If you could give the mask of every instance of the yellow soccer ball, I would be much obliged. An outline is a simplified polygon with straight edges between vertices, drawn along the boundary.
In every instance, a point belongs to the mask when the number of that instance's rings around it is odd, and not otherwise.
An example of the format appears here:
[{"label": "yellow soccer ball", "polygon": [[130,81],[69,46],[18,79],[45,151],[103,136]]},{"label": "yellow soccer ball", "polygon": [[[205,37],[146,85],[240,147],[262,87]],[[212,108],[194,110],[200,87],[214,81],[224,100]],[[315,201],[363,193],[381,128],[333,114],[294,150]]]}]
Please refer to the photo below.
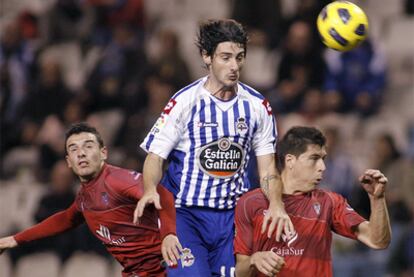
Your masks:
[{"label": "yellow soccer ball", "polygon": [[347,51],[352,49],[359,45],[366,37],[368,32],[368,18],[362,9],[353,3],[346,1],[335,1],[325,6],[319,14],[317,20],[317,27],[323,42],[327,47],[340,51]]}]

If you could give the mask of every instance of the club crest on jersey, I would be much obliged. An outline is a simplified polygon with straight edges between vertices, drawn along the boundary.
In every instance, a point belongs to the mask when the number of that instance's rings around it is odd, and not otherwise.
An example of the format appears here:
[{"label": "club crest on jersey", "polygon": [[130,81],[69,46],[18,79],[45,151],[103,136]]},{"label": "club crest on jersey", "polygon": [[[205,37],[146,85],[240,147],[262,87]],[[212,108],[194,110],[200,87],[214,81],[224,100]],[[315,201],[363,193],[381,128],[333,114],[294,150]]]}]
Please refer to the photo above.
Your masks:
[{"label": "club crest on jersey", "polygon": [[243,164],[245,154],[243,148],[238,144],[225,137],[213,142],[208,144],[201,148],[198,152],[197,158],[198,164],[201,170],[208,175],[212,177],[219,178],[228,178],[234,176],[241,168]]},{"label": "club crest on jersey", "polygon": [[313,208],[317,215],[320,215],[320,212],[321,206],[319,202],[317,202],[313,204]]},{"label": "club crest on jersey", "polygon": [[189,267],[193,265],[195,261],[195,257],[194,256],[191,252],[191,249],[187,248],[184,248],[180,257],[181,261],[181,264],[183,268],[185,267]]},{"label": "club crest on jersey", "polygon": [[107,206],[109,205],[109,197],[107,193],[105,192],[101,192],[101,197],[102,201],[106,207]]},{"label": "club crest on jersey", "polygon": [[248,129],[248,124],[247,126],[245,118],[241,118],[243,117],[239,118],[238,118],[236,122],[236,131],[239,135],[243,136],[247,133]]}]

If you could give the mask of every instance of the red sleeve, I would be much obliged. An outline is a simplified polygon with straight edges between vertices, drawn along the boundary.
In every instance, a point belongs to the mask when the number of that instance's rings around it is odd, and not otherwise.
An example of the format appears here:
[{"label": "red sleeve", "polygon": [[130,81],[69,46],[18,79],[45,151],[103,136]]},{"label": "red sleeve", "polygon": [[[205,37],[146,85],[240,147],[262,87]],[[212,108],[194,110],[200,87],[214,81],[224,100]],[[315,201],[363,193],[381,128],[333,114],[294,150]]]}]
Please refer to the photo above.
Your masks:
[{"label": "red sleeve", "polygon": [[354,210],[347,202],[345,198],[335,193],[329,193],[329,194],[333,201],[333,214],[332,212],[333,231],[339,234],[352,239],[356,239],[355,231],[355,227],[367,220],[354,211]]},{"label": "red sleeve", "polygon": [[57,213],[47,218],[43,221],[36,225],[15,235],[14,238],[19,245],[24,243],[43,238],[48,237],[62,233],[83,223],[84,219],[81,212],[77,211],[76,205],[75,201],[69,208],[63,211]]},{"label": "red sleeve", "polygon": [[236,206],[235,213],[235,227],[234,250],[234,254],[241,254],[250,256],[252,254],[253,240],[254,233],[252,220],[251,215],[248,210],[249,205],[247,200],[250,198],[245,197],[241,197]]},{"label": "red sleeve", "polygon": [[161,184],[157,186],[157,190],[160,196],[160,202],[162,208],[159,212],[159,215],[161,224],[160,228],[161,240],[170,233],[176,235],[176,213],[173,194],[165,188]]}]

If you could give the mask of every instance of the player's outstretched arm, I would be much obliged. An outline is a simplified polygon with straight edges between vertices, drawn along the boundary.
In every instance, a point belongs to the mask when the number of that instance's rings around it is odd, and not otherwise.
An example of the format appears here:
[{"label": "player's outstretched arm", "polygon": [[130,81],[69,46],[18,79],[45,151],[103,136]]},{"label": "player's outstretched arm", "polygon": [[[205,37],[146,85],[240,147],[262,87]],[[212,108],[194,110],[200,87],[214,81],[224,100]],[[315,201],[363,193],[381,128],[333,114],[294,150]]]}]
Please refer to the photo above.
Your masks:
[{"label": "player's outstretched arm", "polygon": [[13,236],[10,236],[6,237],[0,238],[0,256],[5,250],[10,249],[16,247],[18,245],[16,241]]},{"label": "player's outstretched arm", "polygon": [[236,276],[243,277],[254,276],[257,271],[261,272],[267,276],[275,276],[282,268],[285,263],[283,257],[278,256],[274,252],[270,251],[261,251],[257,252],[250,256],[238,254],[236,256]]},{"label": "player's outstretched arm", "polygon": [[387,248],[391,240],[391,228],[385,197],[385,191],[388,180],[379,170],[373,169],[367,169],[359,179],[362,186],[368,194],[371,208],[371,212],[369,220],[362,223],[358,226],[356,231],[358,240],[359,240],[368,246],[374,249],[383,249]]},{"label": "player's outstretched arm", "polygon": [[269,239],[276,228],[276,240],[279,241],[283,232],[289,237],[295,233],[294,226],[285,210],[282,200],[282,184],[280,176],[276,168],[275,158],[274,154],[267,154],[269,155],[258,156],[257,158],[261,189],[268,199],[270,203],[268,212],[264,218],[262,228],[262,234],[267,230]]},{"label": "player's outstretched arm", "polygon": [[144,194],[138,202],[134,214],[133,221],[135,224],[138,223],[139,219],[143,214],[145,207],[150,204],[154,204],[157,209],[161,209],[159,193],[158,195],[157,191],[157,187],[162,177],[163,171],[163,167],[164,159],[159,156],[155,154],[150,152],[147,156],[144,163],[143,172],[144,190]]}]

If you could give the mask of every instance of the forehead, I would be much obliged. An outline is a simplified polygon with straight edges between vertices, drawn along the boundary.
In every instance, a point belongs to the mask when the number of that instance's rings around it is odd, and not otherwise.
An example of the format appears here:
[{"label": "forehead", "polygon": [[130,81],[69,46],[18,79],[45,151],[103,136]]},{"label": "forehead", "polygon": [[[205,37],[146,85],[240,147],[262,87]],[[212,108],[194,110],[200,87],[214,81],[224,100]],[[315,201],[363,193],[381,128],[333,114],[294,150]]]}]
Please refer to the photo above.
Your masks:
[{"label": "forehead", "polygon": [[324,147],[323,145],[322,147],[316,144],[309,144],[305,152],[300,155],[307,156],[315,155],[315,154],[320,156],[324,156],[327,154],[325,145]]},{"label": "forehead", "polygon": [[88,141],[92,141],[98,143],[97,140],[96,136],[94,134],[85,132],[81,132],[83,133],[75,134],[71,135],[68,139],[66,143],[66,147],[70,146],[71,145],[77,145],[82,144]]},{"label": "forehead", "polygon": [[228,53],[234,54],[236,55],[245,51],[242,44],[241,44],[234,42],[226,41],[228,42],[222,42],[218,44],[215,52],[217,53],[215,54]]}]

